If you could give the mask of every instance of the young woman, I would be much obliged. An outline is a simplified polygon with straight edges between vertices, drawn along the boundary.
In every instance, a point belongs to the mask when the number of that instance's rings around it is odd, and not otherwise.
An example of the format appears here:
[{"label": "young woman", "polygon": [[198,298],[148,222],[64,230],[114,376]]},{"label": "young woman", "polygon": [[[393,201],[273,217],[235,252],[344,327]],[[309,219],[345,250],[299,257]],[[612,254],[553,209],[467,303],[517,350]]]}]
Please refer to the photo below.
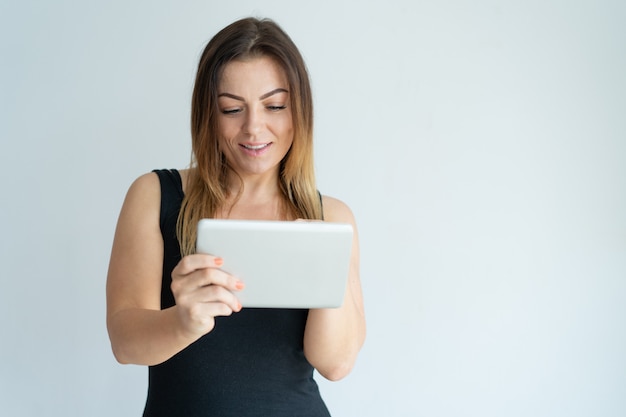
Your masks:
[{"label": "young woman", "polygon": [[[107,323],[113,351],[118,362],[149,365],[149,390],[144,416],[329,416],[312,375],[314,369],[329,380],[339,380],[350,372],[365,338],[365,319],[359,275],[359,247],[353,215],[344,202],[319,194],[314,183],[312,140],[313,118],[311,90],[305,64],[293,41],[272,21],[244,18],[224,28],[209,42],[200,59],[192,101],[192,139],[193,157],[191,169],[158,171],[141,176],[130,187],[118,220],[107,279]],[[304,219],[351,223],[355,231],[347,290],[342,307],[334,309],[242,309],[236,294],[245,290],[244,284],[219,268],[229,260],[194,253],[196,225],[201,218],[248,219],[290,221]]]}]

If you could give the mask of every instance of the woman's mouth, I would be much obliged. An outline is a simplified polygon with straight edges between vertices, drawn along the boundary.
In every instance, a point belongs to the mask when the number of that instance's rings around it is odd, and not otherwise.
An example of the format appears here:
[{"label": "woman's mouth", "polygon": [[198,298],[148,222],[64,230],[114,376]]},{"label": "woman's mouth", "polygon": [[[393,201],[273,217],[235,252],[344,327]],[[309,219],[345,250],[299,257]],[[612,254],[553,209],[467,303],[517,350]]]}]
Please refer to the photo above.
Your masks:
[{"label": "woman's mouth", "polygon": [[266,151],[268,150],[272,143],[270,141],[269,143],[257,144],[240,144],[240,147],[243,149],[245,153],[250,155],[253,156],[258,156],[262,154]]},{"label": "woman's mouth", "polygon": [[266,144],[252,145],[251,145],[244,144],[240,145],[247,149],[254,150],[259,150],[268,146],[269,146],[269,143],[264,143]]}]

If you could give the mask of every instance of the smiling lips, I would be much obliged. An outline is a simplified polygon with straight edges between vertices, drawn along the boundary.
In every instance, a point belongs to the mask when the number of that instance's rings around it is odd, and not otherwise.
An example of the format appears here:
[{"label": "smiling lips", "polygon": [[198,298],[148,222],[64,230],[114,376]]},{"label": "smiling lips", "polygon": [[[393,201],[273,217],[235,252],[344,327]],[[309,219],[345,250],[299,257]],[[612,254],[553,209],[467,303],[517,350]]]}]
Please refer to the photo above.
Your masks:
[{"label": "smiling lips", "polygon": [[252,156],[259,156],[266,152],[270,147],[272,144],[270,141],[269,143],[257,144],[240,144],[240,146],[245,153]]}]

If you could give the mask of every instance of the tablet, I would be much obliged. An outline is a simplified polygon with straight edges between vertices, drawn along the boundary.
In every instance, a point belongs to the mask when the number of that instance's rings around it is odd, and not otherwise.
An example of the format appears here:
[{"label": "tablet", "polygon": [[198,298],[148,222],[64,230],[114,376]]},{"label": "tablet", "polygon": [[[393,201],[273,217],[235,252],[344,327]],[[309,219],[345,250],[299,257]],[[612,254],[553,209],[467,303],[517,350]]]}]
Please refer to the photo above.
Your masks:
[{"label": "tablet", "polygon": [[222,269],[245,282],[245,289],[236,293],[243,307],[278,308],[334,308],[342,305],[349,271],[353,230],[350,224],[315,221],[264,221],[203,219],[198,223],[196,252],[222,257],[224,261]]}]

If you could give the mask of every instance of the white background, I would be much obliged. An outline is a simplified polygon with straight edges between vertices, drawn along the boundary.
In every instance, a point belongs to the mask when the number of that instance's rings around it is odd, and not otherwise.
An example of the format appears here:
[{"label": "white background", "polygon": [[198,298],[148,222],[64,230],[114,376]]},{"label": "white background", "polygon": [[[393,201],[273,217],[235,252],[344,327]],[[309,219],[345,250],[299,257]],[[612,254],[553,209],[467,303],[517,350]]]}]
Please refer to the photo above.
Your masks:
[{"label": "white background", "polygon": [[140,416],[145,399],[148,372],[145,367],[117,365],[111,354],[105,327],[105,279],[115,222],[128,186],[138,176],[154,168],[186,167],[189,160],[189,102],[197,60],[206,41],[226,24],[248,15],[275,18],[299,45],[311,72],[316,104],[316,162],[319,189],[349,203],[358,219],[362,248],[362,275],[368,318],[368,339],[352,375],[337,383],[319,382],[324,396],[334,416],[626,416],[626,3],[617,0],[545,1],[458,0],[359,2],[236,1],[2,1],[0,7],[0,166],[2,170],[0,308],[0,414],[4,416]]}]

